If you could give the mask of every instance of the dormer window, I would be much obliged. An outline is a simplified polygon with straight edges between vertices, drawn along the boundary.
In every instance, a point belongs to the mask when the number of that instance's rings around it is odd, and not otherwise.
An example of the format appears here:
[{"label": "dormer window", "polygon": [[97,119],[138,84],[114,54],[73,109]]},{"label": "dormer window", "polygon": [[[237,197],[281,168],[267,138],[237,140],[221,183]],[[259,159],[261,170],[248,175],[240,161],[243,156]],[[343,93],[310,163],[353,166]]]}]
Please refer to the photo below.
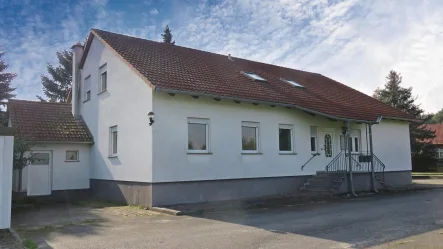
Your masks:
[{"label": "dormer window", "polygon": [[285,78],[280,78],[280,80],[284,82],[292,85],[296,87],[303,88],[305,87],[300,84],[292,80],[284,79]]},{"label": "dormer window", "polygon": [[242,72],[242,74],[243,74],[249,78],[255,81],[260,81],[267,82],[267,80],[254,73],[250,72]]}]

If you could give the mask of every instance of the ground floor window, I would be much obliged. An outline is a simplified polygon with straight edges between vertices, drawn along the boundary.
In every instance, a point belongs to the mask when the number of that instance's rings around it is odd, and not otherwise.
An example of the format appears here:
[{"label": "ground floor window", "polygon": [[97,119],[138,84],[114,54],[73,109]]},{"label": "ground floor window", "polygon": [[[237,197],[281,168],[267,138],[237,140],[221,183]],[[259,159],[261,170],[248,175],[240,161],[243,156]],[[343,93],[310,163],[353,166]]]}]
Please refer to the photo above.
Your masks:
[{"label": "ground floor window", "polygon": [[209,119],[192,118],[188,118],[188,151],[195,153],[209,153]]},{"label": "ground floor window", "polygon": [[258,152],[259,150],[259,125],[258,123],[248,122],[242,122],[242,151],[248,153]]},{"label": "ground floor window", "polygon": [[436,157],[439,159],[443,159],[443,148],[437,148],[436,153],[437,153]]},{"label": "ground floor window", "polygon": [[79,161],[79,151],[66,151],[66,156],[65,161]]}]

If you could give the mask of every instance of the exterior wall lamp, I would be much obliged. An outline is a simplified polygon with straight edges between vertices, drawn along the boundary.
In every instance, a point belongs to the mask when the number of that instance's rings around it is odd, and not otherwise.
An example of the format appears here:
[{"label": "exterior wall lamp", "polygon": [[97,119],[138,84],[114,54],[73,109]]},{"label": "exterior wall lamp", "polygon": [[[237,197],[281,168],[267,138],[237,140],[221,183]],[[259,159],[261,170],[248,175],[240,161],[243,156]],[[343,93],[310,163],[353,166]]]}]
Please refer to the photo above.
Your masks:
[{"label": "exterior wall lamp", "polygon": [[154,112],[151,111],[147,114],[149,118],[150,123],[149,121],[149,126],[153,126],[152,125],[154,122]]}]

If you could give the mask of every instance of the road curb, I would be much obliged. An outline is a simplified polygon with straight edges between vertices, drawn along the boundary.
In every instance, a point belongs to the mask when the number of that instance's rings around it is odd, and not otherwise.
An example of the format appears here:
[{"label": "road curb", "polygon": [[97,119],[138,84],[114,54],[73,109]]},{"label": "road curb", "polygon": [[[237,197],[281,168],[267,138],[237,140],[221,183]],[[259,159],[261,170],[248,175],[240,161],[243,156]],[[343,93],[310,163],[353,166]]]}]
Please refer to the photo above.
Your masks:
[{"label": "road curb", "polygon": [[156,212],[172,215],[175,216],[179,216],[184,214],[181,211],[168,208],[157,207],[153,207],[148,209]]}]

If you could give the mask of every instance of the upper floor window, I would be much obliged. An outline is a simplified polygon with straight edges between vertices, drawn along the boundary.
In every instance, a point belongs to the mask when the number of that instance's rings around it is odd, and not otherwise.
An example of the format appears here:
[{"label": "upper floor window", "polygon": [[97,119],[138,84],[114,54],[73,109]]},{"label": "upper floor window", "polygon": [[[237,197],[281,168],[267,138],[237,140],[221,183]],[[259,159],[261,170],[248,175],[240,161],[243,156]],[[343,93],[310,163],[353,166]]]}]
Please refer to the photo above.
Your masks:
[{"label": "upper floor window", "polygon": [[266,79],[263,78],[257,74],[250,72],[243,72],[244,75],[251,79],[255,81],[261,81],[266,82]]},{"label": "upper floor window", "polygon": [[242,122],[242,151],[245,153],[258,153],[259,151],[259,123],[251,122]]},{"label": "upper floor window", "polygon": [[89,75],[84,79],[83,94],[83,102],[85,102],[91,99],[91,76]]},{"label": "upper floor window", "polygon": [[316,153],[317,151],[317,127],[313,126],[311,126],[310,129],[310,149],[312,153]]},{"label": "upper floor window", "polygon": [[112,126],[114,127],[110,127],[109,134],[109,156],[114,157],[118,156],[117,155],[118,149],[118,131],[117,126]]},{"label": "upper floor window", "polygon": [[293,143],[293,126],[291,125],[279,125],[279,149],[280,153],[292,153],[294,152]]},{"label": "upper floor window", "polygon": [[209,153],[209,120],[207,119],[192,118],[188,118],[188,152],[197,153]]},{"label": "upper floor window", "polygon": [[101,66],[99,70],[99,87],[98,91],[99,93],[103,92],[107,90],[107,64],[105,64]]}]

